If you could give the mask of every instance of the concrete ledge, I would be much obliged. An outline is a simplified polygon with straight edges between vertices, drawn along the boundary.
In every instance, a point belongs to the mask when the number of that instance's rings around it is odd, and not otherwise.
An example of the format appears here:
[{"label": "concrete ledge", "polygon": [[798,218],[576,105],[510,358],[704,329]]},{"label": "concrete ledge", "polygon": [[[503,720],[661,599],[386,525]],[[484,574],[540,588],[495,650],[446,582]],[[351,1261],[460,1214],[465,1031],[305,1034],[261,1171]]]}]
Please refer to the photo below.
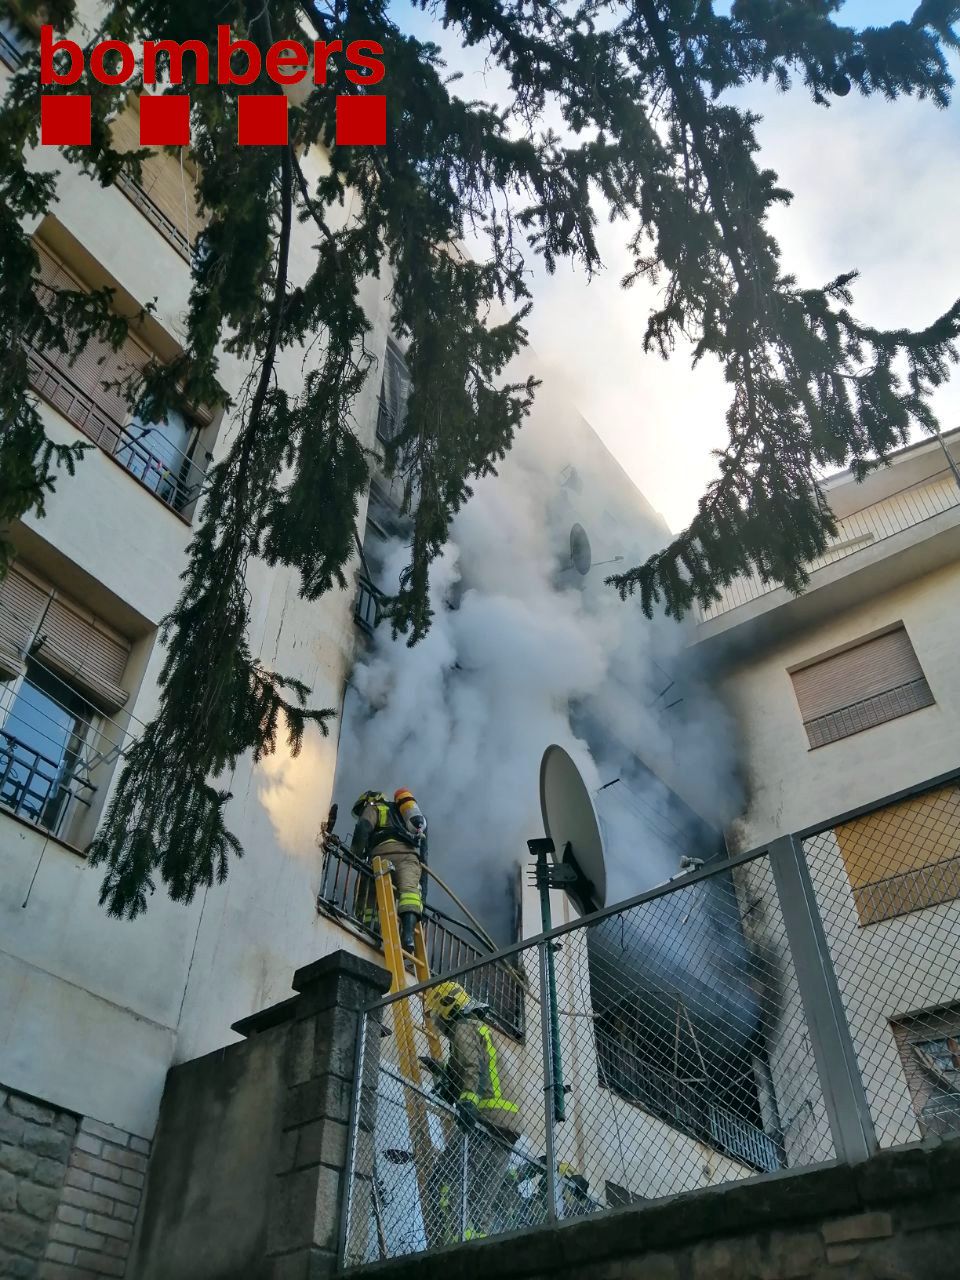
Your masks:
[{"label": "concrete ledge", "polygon": [[[702,1279],[729,1275],[739,1280],[816,1276],[897,1276],[898,1280],[939,1280],[957,1276],[959,1263],[945,1251],[940,1271],[918,1234],[924,1229],[960,1233],[960,1144],[959,1140],[932,1147],[916,1146],[880,1154],[857,1166],[833,1164],[806,1171],[785,1171],[738,1184],[688,1193],[653,1204],[606,1212],[592,1218],[365,1266],[355,1273],[366,1278],[433,1280],[488,1280],[492,1274],[502,1280],[554,1276],[620,1278],[653,1276]],[[889,1249],[891,1261],[852,1270],[836,1270],[837,1263],[851,1263],[869,1248]],[[908,1238],[924,1256],[913,1265],[902,1243]]]}]

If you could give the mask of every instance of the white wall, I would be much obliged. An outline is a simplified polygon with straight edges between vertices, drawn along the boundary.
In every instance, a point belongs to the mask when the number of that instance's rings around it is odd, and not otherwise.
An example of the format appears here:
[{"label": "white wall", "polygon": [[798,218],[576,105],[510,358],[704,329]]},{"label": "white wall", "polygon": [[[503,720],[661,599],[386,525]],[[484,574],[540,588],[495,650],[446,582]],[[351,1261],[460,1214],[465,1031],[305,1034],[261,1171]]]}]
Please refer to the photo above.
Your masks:
[{"label": "white wall", "polygon": [[[314,841],[331,799],[337,723],[326,740],[311,728],[299,759],[291,760],[285,745],[258,768],[244,759],[228,783],[233,793],[226,818],[246,849],[224,886],[215,886],[188,905],[173,904],[159,886],[145,916],[133,922],[111,920],[96,902],[101,876],[74,850],[0,811],[0,1082],[146,1137],[152,1133],[166,1070],[172,1061],[190,1058],[230,1041],[231,1022],[290,994],[294,969],[340,946],[366,953],[364,945],[315,912],[322,857]],[[91,449],[73,479],[63,475],[43,520],[28,517],[19,536],[23,552],[59,584],[137,640],[130,672],[139,691],[119,719],[135,727],[155,714],[162,654],[155,628],[177,599],[191,529],[110,459]],[[72,170],[63,174],[51,237],[140,307],[157,299],[157,337],[169,351],[181,341],[189,288],[188,266],[124,196]],[[299,599],[297,574],[257,562],[247,574],[253,601],[252,649],[269,665],[312,686],[312,706],[339,708],[354,646],[353,589],[333,591],[314,604]],[[388,279],[364,281],[361,298],[373,326],[366,348],[382,353],[388,328]],[[379,368],[374,367],[356,409],[357,428],[366,446],[374,445]],[[291,280],[304,281],[312,258],[310,229],[296,225],[291,257]],[[46,430],[57,441],[84,439],[60,414],[41,404]],[[279,361],[280,381],[295,391],[302,381],[301,353],[291,351]],[[243,370],[234,358],[224,358],[220,376],[230,394],[238,391]],[[222,456],[233,428],[222,423],[213,454]],[[324,160],[313,151],[303,161],[308,181]],[[40,160],[45,168],[60,161],[49,149]]]},{"label": "white wall", "polygon": [[[960,766],[960,668],[956,660],[960,565],[953,564],[833,617],[818,626],[789,637],[768,650],[754,653],[723,677],[721,691],[740,725],[742,758],[748,797],[744,815],[731,826],[730,840],[735,849],[750,849],[785,833],[796,832],[930,779]],[[791,667],[897,622],[904,623],[937,704],[814,750],[810,750],[788,671]]]}]

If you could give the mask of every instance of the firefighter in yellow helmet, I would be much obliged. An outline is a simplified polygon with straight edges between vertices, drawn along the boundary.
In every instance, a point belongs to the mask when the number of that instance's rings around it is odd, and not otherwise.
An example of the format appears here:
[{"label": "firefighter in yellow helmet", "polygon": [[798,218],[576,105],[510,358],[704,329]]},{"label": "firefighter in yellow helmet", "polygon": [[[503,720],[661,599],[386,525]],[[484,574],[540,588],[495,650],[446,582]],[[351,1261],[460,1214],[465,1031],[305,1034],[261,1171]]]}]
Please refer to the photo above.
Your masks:
[{"label": "firefighter in yellow helmet", "polygon": [[[367,861],[374,856],[382,856],[391,863],[401,929],[401,943],[406,951],[413,952],[415,925],[423,910],[421,886],[422,866],[427,857],[426,836],[426,821],[412,794],[406,788],[396,791],[392,804],[381,792],[369,791],[362,793],[351,810],[357,820],[350,851],[357,857]],[[361,902],[358,886],[358,914],[363,913],[369,917],[364,923],[373,923],[373,905],[365,891]]]},{"label": "firefighter in yellow helmet", "polygon": [[[466,1239],[487,1235],[495,1224],[499,1199],[505,1192],[511,1152],[520,1135],[520,1110],[504,1087],[496,1045],[484,1018],[486,1007],[475,1002],[460,984],[447,981],[428,990],[423,1000],[427,1014],[449,1042],[449,1055],[444,1067],[433,1065],[436,1093],[455,1106],[460,1137],[448,1143],[438,1159],[431,1182],[431,1202],[425,1215],[428,1241],[433,1246],[459,1239],[461,1224]],[[467,1144],[467,1166],[466,1223],[459,1222],[464,1140]]]}]

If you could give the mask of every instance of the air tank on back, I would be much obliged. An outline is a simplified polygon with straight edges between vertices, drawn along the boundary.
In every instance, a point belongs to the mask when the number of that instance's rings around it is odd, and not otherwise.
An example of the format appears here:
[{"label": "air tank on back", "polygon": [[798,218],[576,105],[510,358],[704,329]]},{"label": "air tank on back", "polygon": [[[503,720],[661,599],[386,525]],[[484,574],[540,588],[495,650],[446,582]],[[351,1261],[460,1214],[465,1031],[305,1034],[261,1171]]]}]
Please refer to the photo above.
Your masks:
[{"label": "air tank on back", "polygon": [[[654,895],[641,904],[608,916],[588,929],[591,1001],[596,1015],[629,1020],[633,1033],[660,1044],[667,1059],[673,1051],[677,1067],[716,1079],[749,1069],[750,1058],[757,1050],[762,1011],[751,981],[752,965],[730,872],[721,872],[689,886]],[[572,858],[582,872],[581,893],[571,895],[579,912],[605,907],[610,866],[627,867],[636,893],[654,889],[658,876],[645,867],[645,832],[639,820],[632,831],[613,835],[617,845],[605,849],[596,807],[571,757],[556,744],[545,751],[540,774],[541,807],[545,829],[555,844],[557,861]]]}]

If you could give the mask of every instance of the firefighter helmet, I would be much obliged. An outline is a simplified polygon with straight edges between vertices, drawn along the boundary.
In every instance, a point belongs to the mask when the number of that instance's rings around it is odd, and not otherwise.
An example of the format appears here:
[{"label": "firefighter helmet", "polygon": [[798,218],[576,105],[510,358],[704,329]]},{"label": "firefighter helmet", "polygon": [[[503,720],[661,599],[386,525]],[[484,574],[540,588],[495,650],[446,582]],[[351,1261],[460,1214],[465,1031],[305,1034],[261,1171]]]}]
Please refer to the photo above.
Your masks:
[{"label": "firefighter helmet", "polygon": [[434,1019],[444,1022],[456,1016],[476,1011],[479,1007],[473,1002],[465,989],[456,982],[449,981],[440,983],[426,992],[424,998],[424,1005],[427,1012]]}]

